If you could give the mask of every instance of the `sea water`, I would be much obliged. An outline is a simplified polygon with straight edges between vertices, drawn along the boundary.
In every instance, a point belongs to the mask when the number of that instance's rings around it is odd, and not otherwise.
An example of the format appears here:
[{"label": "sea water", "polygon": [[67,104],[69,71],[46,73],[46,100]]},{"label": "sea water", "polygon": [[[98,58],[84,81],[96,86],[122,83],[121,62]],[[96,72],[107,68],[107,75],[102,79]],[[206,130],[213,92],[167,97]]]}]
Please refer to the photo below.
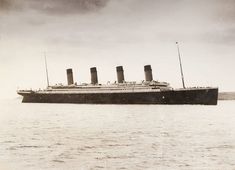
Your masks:
[{"label": "sea water", "polygon": [[144,170],[148,169],[171,170],[183,169],[187,170],[191,169],[200,170],[230,170],[235,169],[235,101],[219,101],[218,106],[186,105],[99,105],[77,104],[32,104],[21,103],[20,99],[12,100],[0,100],[0,170],[97,170],[101,169],[106,170]]}]

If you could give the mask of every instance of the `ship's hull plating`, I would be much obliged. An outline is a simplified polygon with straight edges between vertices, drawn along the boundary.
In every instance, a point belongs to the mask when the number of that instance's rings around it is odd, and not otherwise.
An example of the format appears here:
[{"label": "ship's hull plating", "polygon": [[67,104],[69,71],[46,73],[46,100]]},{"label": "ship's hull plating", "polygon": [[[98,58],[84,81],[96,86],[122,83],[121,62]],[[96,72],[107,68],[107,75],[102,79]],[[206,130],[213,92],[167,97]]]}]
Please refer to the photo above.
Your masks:
[{"label": "ship's hull plating", "polygon": [[218,88],[206,88],[202,89],[198,89],[192,89],[194,90],[186,89],[165,91],[143,92],[127,92],[121,93],[123,92],[117,93],[41,93],[33,92],[29,93],[17,92],[24,97],[23,98],[22,102],[27,103],[72,103],[95,104],[194,104],[213,105],[217,105],[218,93]]}]

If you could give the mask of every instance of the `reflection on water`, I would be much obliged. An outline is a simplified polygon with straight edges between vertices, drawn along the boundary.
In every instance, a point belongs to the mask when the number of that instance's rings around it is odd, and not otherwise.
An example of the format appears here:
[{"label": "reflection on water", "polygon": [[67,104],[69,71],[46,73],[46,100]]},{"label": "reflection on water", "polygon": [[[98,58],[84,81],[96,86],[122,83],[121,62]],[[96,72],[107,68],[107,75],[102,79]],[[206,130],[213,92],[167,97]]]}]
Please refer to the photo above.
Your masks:
[{"label": "reflection on water", "polygon": [[220,102],[218,106],[162,105],[89,105],[67,104],[23,104],[18,100],[0,101],[0,169],[13,169],[36,170],[47,169],[51,170],[104,169],[118,169],[122,170],[129,169],[141,170],[146,169],[207,169],[224,169],[229,170],[235,167],[235,101],[226,101]]}]

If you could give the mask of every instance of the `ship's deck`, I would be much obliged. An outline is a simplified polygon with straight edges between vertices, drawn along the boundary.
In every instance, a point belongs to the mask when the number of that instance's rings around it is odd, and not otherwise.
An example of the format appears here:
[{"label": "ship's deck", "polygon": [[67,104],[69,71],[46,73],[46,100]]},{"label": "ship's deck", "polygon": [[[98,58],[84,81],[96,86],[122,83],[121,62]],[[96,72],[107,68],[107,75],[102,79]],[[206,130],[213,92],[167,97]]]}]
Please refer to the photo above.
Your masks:
[{"label": "ship's deck", "polygon": [[170,91],[180,91],[199,90],[215,89],[217,88],[207,87],[201,87],[183,88],[174,89],[170,87],[160,87],[162,88],[156,87],[147,86],[137,87],[134,86],[130,87],[131,86],[125,87],[104,87],[96,86],[98,87],[92,86],[94,87],[89,87],[67,88],[65,86],[62,88],[56,88],[48,87],[47,89],[43,90],[19,90],[18,93],[25,94],[35,93],[42,94],[69,94],[96,93],[138,93],[147,92],[145,93],[151,92]]}]

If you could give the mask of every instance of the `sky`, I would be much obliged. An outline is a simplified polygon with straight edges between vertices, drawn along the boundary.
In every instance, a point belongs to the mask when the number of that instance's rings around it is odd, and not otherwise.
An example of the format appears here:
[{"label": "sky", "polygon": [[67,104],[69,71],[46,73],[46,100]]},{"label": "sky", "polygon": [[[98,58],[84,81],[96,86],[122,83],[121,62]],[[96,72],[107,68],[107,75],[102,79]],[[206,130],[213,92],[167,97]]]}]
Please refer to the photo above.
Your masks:
[{"label": "sky", "polygon": [[116,78],[115,66],[123,65],[126,81],[140,81],[144,79],[144,65],[151,64],[155,80],[168,82],[175,88],[182,87],[177,49],[175,42],[179,42],[186,87],[203,86],[210,86],[219,87],[219,91],[235,91],[235,81],[233,76],[235,72],[235,0],[229,0],[104,0],[0,0],[0,80],[1,84],[0,93],[0,98],[17,97],[16,89],[29,89],[46,88],[46,79],[44,59],[44,53],[46,53],[48,65],[50,84],[62,83],[66,85],[66,68],[73,68],[74,78],[77,83],[90,82],[90,73],[89,68],[96,66],[98,71],[98,78],[100,83],[114,82]]}]

